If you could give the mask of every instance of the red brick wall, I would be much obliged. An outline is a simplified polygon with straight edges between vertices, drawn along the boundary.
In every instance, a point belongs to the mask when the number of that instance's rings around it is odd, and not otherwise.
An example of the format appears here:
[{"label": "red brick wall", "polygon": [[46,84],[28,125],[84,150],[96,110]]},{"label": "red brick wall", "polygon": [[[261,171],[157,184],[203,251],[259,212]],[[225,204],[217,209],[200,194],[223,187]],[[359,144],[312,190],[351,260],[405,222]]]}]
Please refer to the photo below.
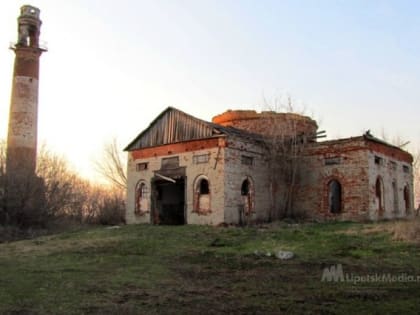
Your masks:
[{"label": "red brick wall", "polygon": [[[295,208],[306,211],[310,217],[323,218],[330,218],[356,220],[367,219],[369,207],[369,183],[368,174],[367,151],[363,141],[351,140],[353,141],[323,144],[316,144],[308,148],[306,155],[303,160],[300,187],[296,196]],[[329,212],[328,189],[328,185],[331,180],[336,180],[341,184],[342,190],[341,206],[342,210],[340,214],[334,214]],[[326,165],[326,159],[334,159],[339,160],[339,164],[330,165]]]},{"label": "red brick wall", "polygon": [[153,147],[136,150],[131,152],[132,159],[142,159],[152,157],[156,157],[169,155],[173,155],[181,153],[195,151],[200,150],[217,147],[225,147],[225,138],[211,138],[207,139],[194,140],[186,142],[182,142]]},{"label": "red brick wall", "polygon": [[[307,148],[302,164],[302,169],[300,185],[296,198],[295,208],[306,211],[310,216],[318,218],[332,218],[348,220],[358,220],[379,219],[376,213],[375,202],[375,181],[378,175],[385,179],[385,202],[389,211],[385,214],[386,218],[403,217],[407,214],[403,211],[402,190],[407,183],[412,187],[410,183],[410,175],[403,172],[403,165],[411,165],[412,156],[406,152],[394,147],[368,140],[363,137],[359,137],[313,144]],[[342,188],[342,213],[334,214],[329,212],[328,183],[333,179],[338,180]],[[400,197],[398,209],[392,209],[393,201],[389,198],[391,181],[397,179]],[[379,155],[386,158],[387,165],[392,161],[396,166],[394,170],[387,166],[378,167],[374,163],[374,155]],[[329,166],[327,161],[333,162]]]}]

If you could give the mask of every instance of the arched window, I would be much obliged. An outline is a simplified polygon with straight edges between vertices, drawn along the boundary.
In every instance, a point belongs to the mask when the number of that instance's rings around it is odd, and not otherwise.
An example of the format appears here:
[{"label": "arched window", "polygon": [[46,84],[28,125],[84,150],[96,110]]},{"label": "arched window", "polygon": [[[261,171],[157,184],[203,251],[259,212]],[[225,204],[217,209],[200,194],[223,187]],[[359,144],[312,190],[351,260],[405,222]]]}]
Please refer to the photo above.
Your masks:
[{"label": "arched window", "polygon": [[328,189],[329,193],[328,192],[329,207],[329,211],[332,213],[340,213],[342,210],[342,188],[340,182],[336,180],[331,180],[328,185]]},{"label": "arched window", "polygon": [[207,176],[201,175],[196,178],[194,186],[193,212],[194,212],[200,215],[208,215],[211,211],[211,193],[210,186]]},{"label": "arched window", "polygon": [[252,180],[249,176],[242,181],[241,187],[242,205],[243,205],[240,216],[242,217],[244,216],[246,217],[250,215],[254,210],[254,188]]},{"label": "arched window", "polygon": [[377,208],[378,213],[379,217],[382,217],[385,211],[384,202],[384,189],[383,182],[381,177],[378,177],[376,181],[375,188],[375,192]]},{"label": "arched window", "polygon": [[411,209],[411,201],[410,189],[408,185],[407,184],[404,188],[404,199],[406,215],[410,213]]},{"label": "arched window", "polygon": [[145,182],[143,181],[139,181],[136,186],[135,195],[135,214],[139,215],[143,215],[148,212],[149,212],[149,196],[147,186]]}]

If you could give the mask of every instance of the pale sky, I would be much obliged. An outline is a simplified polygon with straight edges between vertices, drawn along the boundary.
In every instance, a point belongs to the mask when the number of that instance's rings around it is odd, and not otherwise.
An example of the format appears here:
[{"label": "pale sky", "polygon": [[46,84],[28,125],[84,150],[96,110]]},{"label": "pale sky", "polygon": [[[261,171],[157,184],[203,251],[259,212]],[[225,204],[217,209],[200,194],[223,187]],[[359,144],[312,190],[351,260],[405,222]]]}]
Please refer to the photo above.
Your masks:
[{"label": "pale sky", "polygon": [[264,109],[263,96],[269,99],[290,94],[320,121],[320,128],[327,131],[329,138],[357,136],[369,129],[380,135],[382,128],[392,137],[398,136],[418,147],[420,143],[420,36],[420,1],[330,0],[272,0],[118,0],[34,0],[30,1],[0,0],[0,138],[6,138],[14,54],[8,49],[9,43],[17,38],[17,19],[21,5],[30,4],[40,8],[42,21],[41,39],[47,42],[49,50],[41,58],[39,107],[39,143],[45,142],[52,150],[64,155],[83,176],[94,178],[93,161],[100,157],[102,146],[114,136],[123,148],[167,106],[174,106],[197,117],[207,120],[228,109]]}]

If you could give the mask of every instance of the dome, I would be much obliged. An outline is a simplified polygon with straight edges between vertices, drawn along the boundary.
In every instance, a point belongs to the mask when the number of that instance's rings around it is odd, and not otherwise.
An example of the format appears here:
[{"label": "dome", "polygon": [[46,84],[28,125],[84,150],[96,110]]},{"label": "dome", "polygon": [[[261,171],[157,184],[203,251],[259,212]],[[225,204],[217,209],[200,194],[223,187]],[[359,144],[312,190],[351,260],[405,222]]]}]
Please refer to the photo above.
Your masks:
[{"label": "dome", "polygon": [[280,113],[272,111],[263,111],[259,113],[253,110],[229,110],[212,118],[212,122],[224,126],[230,126],[266,136],[289,136],[305,134],[309,135],[317,133],[318,126],[315,120],[307,116],[294,113]]}]

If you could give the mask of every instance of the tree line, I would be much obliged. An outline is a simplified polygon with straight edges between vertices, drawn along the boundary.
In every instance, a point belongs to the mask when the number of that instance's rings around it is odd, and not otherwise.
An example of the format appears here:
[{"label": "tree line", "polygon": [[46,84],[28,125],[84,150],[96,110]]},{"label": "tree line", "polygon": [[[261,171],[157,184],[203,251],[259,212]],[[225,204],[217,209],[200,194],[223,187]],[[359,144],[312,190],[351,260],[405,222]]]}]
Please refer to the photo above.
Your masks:
[{"label": "tree line", "polygon": [[[33,208],[17,207],[8,206],[5,168],[6,160],[6,144],[5,140],[0,140],[0,226],[15,226],[19,228],[45,228],[58,222],[66,222],[80,224],[97,224],[112,225],[124,223],[125,203],[125,187],[126,183],[125,170],[116,141],[106,145],[104,149],[103,159],[96,166],[100,174],[110,181],[110,185],[100,184],[84,179],[71,167],[66,159],[48,149],[46,145],[41,146],[37,158],[37,166],[36,175],[42,182],[42,196],[26,196],[28,192],[22,191],[19,197],[33,199],[42,199],[42,207]],[[114,174],[114,168],[118,169],[119,175]]]}]

